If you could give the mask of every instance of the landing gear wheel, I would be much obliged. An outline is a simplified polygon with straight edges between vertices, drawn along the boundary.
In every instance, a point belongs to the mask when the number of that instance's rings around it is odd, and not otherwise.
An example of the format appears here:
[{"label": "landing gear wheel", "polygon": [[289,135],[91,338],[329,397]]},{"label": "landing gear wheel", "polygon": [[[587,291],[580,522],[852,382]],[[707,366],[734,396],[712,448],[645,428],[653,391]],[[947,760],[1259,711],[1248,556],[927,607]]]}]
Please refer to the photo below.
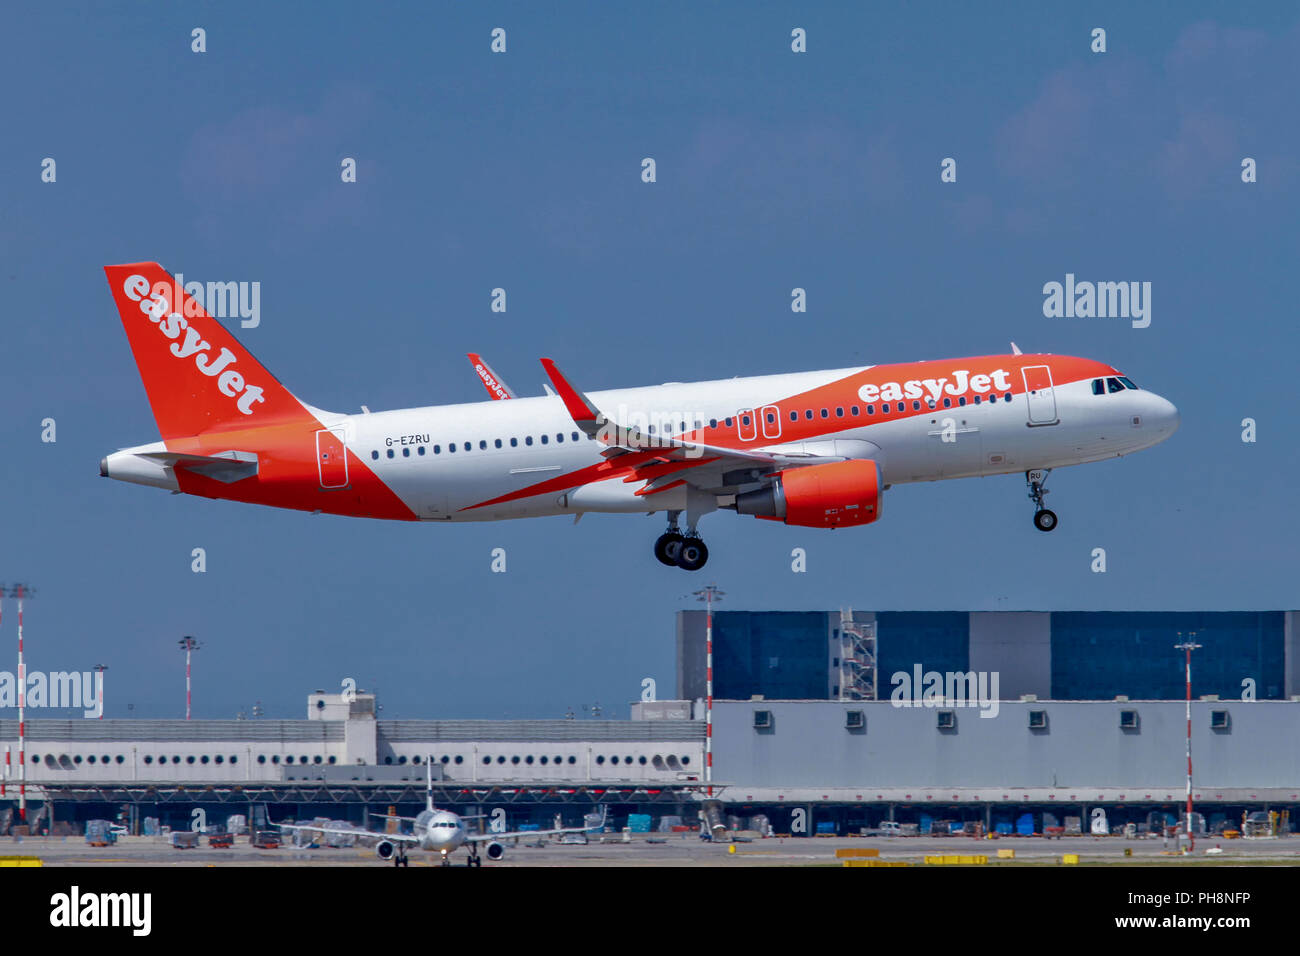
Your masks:
[{"label": "landing gear wheel", "polygon": [[1049,532],[1055,529],[1057,525],[1057,517],[1053,511],[1047,509],[1043,509],[1036,512],[1033,519],[1035,527],[1044,532]]},{"label": "landing gear wheel", "polygon": [[655,543],[654,548],[655,557],[663,564],[669,566],[677,566],[681,552],[684,539],[680,533],[673,531],[668,531],[659,537]]},{"label": "landing gear wheel", "polygon": [[708,548],[700,538],[686,538],[682,542],[677,564],[681,568],[688,571],[697,571],[704,566],[708,558]]}]

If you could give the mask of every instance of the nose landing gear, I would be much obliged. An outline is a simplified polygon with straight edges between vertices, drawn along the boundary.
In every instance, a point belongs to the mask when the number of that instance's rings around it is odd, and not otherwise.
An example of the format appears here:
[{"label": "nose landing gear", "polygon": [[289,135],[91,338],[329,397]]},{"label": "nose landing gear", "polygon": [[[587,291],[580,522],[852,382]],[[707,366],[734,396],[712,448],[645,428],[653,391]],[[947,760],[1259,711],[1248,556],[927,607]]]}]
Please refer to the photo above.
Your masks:
[{"label": "nose landing gear", "polygon": [[1033,520],[1036,528],[1041,531],[1048,532],[1054,530],[1058,522],[1056,514],[1052,511],[1044,507],[1044,498],[1048,492],[1045,485],[1052,469],[1038,469],[1026,471],[1026,481],[1029,487],[1028,497],[1033,501],[1036,509]]}]

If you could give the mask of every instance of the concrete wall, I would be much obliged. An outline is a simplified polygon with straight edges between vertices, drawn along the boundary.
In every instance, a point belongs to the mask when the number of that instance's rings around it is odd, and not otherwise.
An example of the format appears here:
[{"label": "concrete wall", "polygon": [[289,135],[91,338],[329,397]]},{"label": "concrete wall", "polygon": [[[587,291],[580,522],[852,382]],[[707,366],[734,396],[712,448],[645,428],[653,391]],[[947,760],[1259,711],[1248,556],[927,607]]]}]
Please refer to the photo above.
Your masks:
[{"label": "concrete wall", "polygon": [[[1002,702],[996,717],[982,718],[975,708],[955,708],[957,727],[947,733],[936,728],[938,708],[897,708],[886,702],[714,702],[714,778],[741,787],[913,788],[1088,788],[1166,789],[1178,795],[1184,789],[1186,768],[1184,703],[1177,702]],[[1193,750],[1198,790],[1216,787],[1300,788],[1300,702],[1260,701],[1193,702]],[[865,711],[865,732],[845,730],[845,711]],[[1210,730],[1211,710],[1228,710],[1231,726],[1224,732]],[[1140,724],[1136,733],[1120,729],[1120,710],[1137,710]],[[1049,725],[1045,731],[1029,730],[1029,711],[1046,711]],[[774,724],[769,731],[754,729],[754,711],[770,710]]]}]

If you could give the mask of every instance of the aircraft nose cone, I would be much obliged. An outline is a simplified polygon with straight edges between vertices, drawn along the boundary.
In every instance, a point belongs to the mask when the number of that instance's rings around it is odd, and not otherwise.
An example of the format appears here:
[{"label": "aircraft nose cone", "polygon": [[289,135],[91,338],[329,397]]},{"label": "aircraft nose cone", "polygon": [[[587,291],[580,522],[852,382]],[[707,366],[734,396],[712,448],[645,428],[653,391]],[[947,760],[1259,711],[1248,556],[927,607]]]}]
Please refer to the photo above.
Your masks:
[{"label": "aircraft nose cone", "polygon": [[1181,417],[1175,405],[1163,398],[1158,398],[1159,406],[1157,413],[1157,421],[1161,429],[1171,434],[1179,428],[1181,421]]}]

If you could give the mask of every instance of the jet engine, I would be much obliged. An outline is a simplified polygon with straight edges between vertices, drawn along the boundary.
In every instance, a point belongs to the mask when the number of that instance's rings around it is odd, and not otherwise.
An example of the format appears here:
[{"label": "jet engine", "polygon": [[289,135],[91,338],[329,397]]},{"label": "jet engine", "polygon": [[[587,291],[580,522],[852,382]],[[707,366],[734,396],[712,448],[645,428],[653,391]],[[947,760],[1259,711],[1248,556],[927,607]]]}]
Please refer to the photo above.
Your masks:
[{"label": "jet engine", "polygon": [[395,852],[395,846],[391,841],[385,840],[380,840],[375,846],[376,855],[382,860],[390,860],[393,856]]},{"label": "jet engine", "polygon": [[494,840],[489,842],[485,849],[486,854],[489,859],[495,861],[502,859],[505,854],[505,847],[501,843]]},{"label": "jet engine", "polygon": [[821,528],[862,525],[875,521],[880,515],[883,485],[879,465],[873,460],[856,459],[790,469],[777,473],[767,487],[738,495],[734,506],[737,512],[771,520],[780,520],[788,525]]}]

